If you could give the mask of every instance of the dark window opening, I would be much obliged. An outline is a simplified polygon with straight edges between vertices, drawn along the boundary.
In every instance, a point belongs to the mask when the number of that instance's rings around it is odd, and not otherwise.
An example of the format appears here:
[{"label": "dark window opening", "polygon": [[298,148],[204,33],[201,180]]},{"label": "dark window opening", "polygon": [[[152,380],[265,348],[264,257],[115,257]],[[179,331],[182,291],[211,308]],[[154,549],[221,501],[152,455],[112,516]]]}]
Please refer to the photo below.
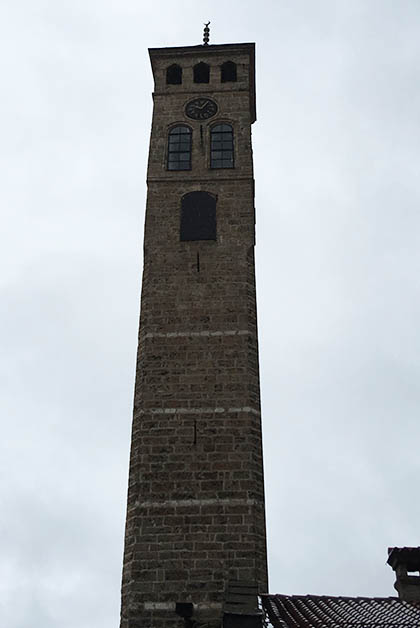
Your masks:
[{"label": "dark window opening", "polygon": [[237,82],[237,67],[235,63],[230,61],[227,61],[221,65],[221,82]]},{"label": "dark window opening", "polygon": [[191,170],[191,129],[186,126],[178,126],[171,129],[168,138],[168,153],[167,166],[168,170]]},{"label": "dark window opening", "polygon": [[200,62],[194,66],[193,70],[194,78],[194,83],[209,83],[210,71],[210,67],[206,63]]},{"label": "dark window opening", "polygon": [[211,145],[210,164],[211,168],[234,168],[233,134],[233,130],[231,125],[227,124],[219,124],[212,127],[211,132]]},{"label": "dark window opening", "polygon": [[174,65],[169,66],[166,71],[166,83],[175,85],[182,84],[182,69],[179,65],[175,64],[172,64]]},{"label": "dark window opening", "polygon": [[[197,191],[186,194],[182,199],[181,204],[180,241],[210,240],[216,240],[216,198],[206,192]],[[199,264],[199,257],[196,262]]]}]

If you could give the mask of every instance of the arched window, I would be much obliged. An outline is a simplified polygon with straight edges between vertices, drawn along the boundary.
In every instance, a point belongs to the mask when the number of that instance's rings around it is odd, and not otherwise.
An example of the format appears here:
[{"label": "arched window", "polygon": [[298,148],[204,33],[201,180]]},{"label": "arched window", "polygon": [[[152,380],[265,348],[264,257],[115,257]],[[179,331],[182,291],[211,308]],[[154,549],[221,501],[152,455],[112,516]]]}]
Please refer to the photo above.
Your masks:
[{"label": "arched window", "polygon": [[168,138],[168,151],[167,166],[168,170],[191,170],[191,140],[192,136],[191,129],[188,127],[183,125],[181,126],[176,126],[170,130]]},{"label": "arched window", "polygon": [[216,240],[216,198],[207,192],[198,191],[188,193],[182,197],[181,204],[180,241],[210,240]]},{"label": "arched window", "polygon": [[167,68],[166,73],[166,83],[169,84],[177,85],[182,83],[182,69],[179,65],[175,64],[173,64]]},{"label": "arched window", "polygon": [[221,66],[221,82],[237,82],[237,67],[235,63],[231,61],[225,61]]},{"label": "arched window", "polygon": [[209,83],[210,71],[210,66],[203,62],[199,62],[201,63],[196,64],[193,69],[194,83]]},{"label": "arched window", "polygon": [[234,168],[233,130],[232,126],[228,124],[223,123],[215,125],[211,129],[211,145],[210,164],[211,168]]}]

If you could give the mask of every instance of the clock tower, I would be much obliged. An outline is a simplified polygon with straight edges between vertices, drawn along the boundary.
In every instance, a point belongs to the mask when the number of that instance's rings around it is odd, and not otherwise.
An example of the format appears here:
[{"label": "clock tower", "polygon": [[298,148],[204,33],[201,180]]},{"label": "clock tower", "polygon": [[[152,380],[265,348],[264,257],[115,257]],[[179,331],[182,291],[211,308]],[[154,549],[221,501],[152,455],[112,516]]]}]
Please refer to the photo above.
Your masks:
[{"label": "clock tower", "polygon": [[144,261],[137,368],[135,391],[122,590],[121,628],[147,628],[261,626],[256,594],[267,591],[266,549],[254,257],[254,187],[251,136],[251,125],[255,120],[254,43],[149,49],[155,86],[147,181],[148,189],[144,242]]}]

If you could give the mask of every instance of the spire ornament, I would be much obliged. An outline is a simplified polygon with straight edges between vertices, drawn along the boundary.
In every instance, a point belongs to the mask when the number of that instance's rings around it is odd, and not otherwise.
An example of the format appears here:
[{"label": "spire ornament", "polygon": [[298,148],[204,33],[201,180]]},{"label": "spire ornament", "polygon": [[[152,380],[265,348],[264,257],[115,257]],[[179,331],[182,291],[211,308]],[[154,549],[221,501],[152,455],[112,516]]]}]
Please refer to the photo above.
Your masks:
[{"label": "spire ornament", "polygon": [[205,27],[204,29],[203,40],[203,45],[208,45],[209,43],[210,31],[209,27],[210,21],[204,24]]}]

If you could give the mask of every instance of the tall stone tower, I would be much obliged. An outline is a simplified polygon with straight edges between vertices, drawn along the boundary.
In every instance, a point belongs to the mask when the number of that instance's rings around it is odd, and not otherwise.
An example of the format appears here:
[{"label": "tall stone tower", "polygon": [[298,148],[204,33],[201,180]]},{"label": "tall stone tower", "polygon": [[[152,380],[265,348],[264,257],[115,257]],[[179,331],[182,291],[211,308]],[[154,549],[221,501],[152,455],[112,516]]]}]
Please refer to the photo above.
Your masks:
[{"label": "tall stone tower", "polygon": [[[254,44],[228,44],[149,49],[155,84],[147,183],[148,189],[144,243],[144,264],[123,574],[121,628],[146,628],[245,625],[245,617],[258,614],[248,595],[267,590],[266,548],[254,257],[254,191],[251,126],[255,119]],[[243,616],[243,623],[235,624],[235,610]]]}]

